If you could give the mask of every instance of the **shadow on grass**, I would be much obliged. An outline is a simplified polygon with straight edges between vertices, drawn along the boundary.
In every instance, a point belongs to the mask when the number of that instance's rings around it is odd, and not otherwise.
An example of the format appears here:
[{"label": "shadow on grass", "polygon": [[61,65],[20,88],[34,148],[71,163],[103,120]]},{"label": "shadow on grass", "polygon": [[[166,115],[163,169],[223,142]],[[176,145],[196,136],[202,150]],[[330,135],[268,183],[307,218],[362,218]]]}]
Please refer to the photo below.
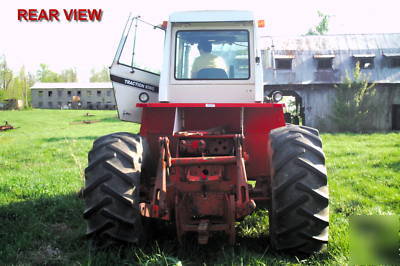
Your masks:
[{"label": "shadow on grass", "polygon": [[395,172],[400,172],[400,161],[388,163],[386,163],[383,161],[373,164],[373,167],[378,168],[388,168],[394,171]]},{"label": "shadow on grass", "polygon": [[395,171],[400,173],[400,161],[396,161],[398,162],[389,163],[388,166],[390,168],[394,170]]},{"label": "shadow on grass", "polygon": [[117,122],[121,122],[121,120],[116,116],[114,117],[109,117],[100,119],[100,122],[113,122],[111,123]]},{"label": "shadow on grass", "polygon": [[91,117],[88,117],[77,119],[71,122],[72,123],[74,123],[74,125],[82,125],[93,124],[91,123],[82,123],[85,121],[93,121],[93,123],[99,123],[103,122],[108,123],[112,123],[121,122],[121,121],[117,116],[113,117],[107,117],[99,119],[95,118],[97,117],[95,116]]},{"label": "shadow on grass", "polygon": [[[0,265],[20,264],[39,265],[50,264],[54,265],[59,264],[67,265],[75,261],[77,257],[81,257],[85,258],[86,242],[83,236],[85,227],[81,220],[83,207],[82,201],[78,198],[76,193],[54,196],[41,196],[35,199],[18,202],[0,206]],[[5,187],[0,186],[0,191],[5,194],[10,194],[11,191]]]},{"label": "shadow on grass", "polygon": [[[89,242],[84,235],[86,226],[82,216],[84,201],[78,197],[76,192],[64,195],[50,196],[38,196],[34,199],[0,206],[0,264],[65,265],[77,264],[102,265],[175,265],[180,262],[184,265],[253,265],[298,263],[296,258],[276,253],[270,249],[268,238],[264,236],[257,238],[240,237],[234,246],[228,245],[225,235],[217,235],[210,239],[209,244],[204,246],[198,245],[196,236],[188,236],[184,241],[183,245],[179,244],[176,238],[175,226],[171,223],[165,224],[157,222],[157,226],[152,225],[152,236],[146,247],[138,248],[128,245],[115,246],[109,249],[95,252],[89,248]],[[314,261],[324,260],[327,255],[321,254]],[[0,186],[0,191],[9,194],[10,190]]]},{"label": "shadow on grass", "polygon": [[194,236],[186,237],[181,246],[176,239],[174,228],[169,226],[158,230],[156,238],[151,241],[143,248],[136,248],[132,246],[115,246],[106,250],[97,251],[91,255],[91,262],[95,265],[109,265],[114,264],[137,265],[263,265],[297,263],[296,257],[289,257],[283,254],[275,253],[269,249],[268,239],[264,238],[255,239],[253,238],[240,238],[234,246],[227,245],[227,238],[221,235],[215,236],[211,239],[207,245],[198,245],[197,240]]},{"label": "shadow on grass", "polygon": [[46,142],[55,142],[64,141],[81,140],[89,140],[93,141],[99,137],[100,136],[82,136],[78,137],[59,137],[45,138],[41,139]]}]

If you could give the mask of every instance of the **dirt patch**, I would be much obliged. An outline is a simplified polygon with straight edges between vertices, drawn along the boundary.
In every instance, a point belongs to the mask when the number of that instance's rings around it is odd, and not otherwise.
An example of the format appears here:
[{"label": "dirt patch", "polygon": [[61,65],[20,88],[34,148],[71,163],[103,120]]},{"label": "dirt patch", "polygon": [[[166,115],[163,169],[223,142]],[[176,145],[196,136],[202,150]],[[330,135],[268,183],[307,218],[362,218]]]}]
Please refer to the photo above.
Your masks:
[{"label": "dirt patch", "polygon": [[83,116],[89,117],[96,116],[93,114],[87,113]]},{"label": "dirt patch", "polygon": [[56,235],[57,235],[61,236],[66,235],[72,232],[72,230],[67,224],[63,223],[58,223],[54,224],[51,224],[50,227],[51,231]]},{"label": "dirt patch", "polygon": [[34,251],[30,252],[30,257],[33,264],[36,265],[52,264],[56,265],[60,263],[63,259],[62,258],[62,253],[60,249],[49,244],[49,245],[42,246],[36,251]]},{"label": "dirt patch", "polygon": [[90,124],[100,122],[100,120],[85,120],[81,121],[72,122],[69,124]]},{"label": "dirt patch", "polygon": [[[56,247],[54,243],[50,243],[36,242],[38,248],[27,253],[26,254],[29,259],[30,263],[34,265],[56,265],[65,264],[68,259],[68,255],[63,252],[60,248]],[[53,224],[48,224],[47,228],[53,236],[55,241],[64,238],[70,234],[74,231],[65,223],[55,223]]]}]

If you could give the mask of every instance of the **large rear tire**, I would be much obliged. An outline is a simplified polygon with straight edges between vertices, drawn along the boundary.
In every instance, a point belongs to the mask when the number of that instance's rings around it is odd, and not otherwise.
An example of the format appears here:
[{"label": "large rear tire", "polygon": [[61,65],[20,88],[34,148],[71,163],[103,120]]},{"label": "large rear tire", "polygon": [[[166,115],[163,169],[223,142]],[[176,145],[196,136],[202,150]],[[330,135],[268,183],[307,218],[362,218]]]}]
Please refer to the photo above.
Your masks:
[{"label": "large rear tire", "polygon": [[325,158],[322,148],[322,143],[317,130],[309,127],[290,125],[272,130],[270,134],[271,165],[272,169],[271,190],[271,205],[269,213],[270,219],[270,238],[272,246],[277,250],[293,253],[311,254],[322,250],[328,242],[329,208],[327,176],[325,164]]},{"label": "large rear tire", "polygon": [[139,196],[141,172],[143,163],[147,158],[147,146],[144,140],[141,136],[124,132],[120,132],[98,138],[93,144],[93,147],[88,156],[89,165],[85,170],[85,187],[83,192],[86,208],[83,215],[87,222],[87,236],[94,241],[95,247],[103,247],[121,241],[136,244],[142,244],[145,238],[145,234],[143,230],[142,221],[139,209]]}]

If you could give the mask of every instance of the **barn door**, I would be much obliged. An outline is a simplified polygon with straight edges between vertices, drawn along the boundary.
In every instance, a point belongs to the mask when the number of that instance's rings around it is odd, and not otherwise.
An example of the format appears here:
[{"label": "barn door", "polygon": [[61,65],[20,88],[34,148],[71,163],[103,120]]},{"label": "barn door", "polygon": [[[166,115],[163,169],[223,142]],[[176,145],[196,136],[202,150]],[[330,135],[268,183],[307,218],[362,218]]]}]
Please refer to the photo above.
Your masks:
[{"label": "barn door", "polygon": [[400,130],[400,104],[396,104],[392,105],[392,129],[395,130]]},{"label": "barn door", "polygon": [[120,41],[113,63],[110,69],[110,76],[113,86],[117,104],[119,117],[122,120],[136,122],[140,122],[142,109],[136,107],[136,103],[145,103],[158,102],[158,91],[161,67],[164,38],[165,32],[159,27],[155,26],[143,21],[138,17],[129,18]]}]

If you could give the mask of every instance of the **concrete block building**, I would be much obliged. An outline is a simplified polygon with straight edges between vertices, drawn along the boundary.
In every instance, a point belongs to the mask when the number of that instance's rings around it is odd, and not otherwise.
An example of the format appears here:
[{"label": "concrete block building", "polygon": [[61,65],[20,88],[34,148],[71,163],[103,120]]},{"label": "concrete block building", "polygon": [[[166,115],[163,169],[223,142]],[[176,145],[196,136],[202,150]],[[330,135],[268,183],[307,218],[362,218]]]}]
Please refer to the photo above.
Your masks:
[{"label": "concrete block building", "polygon": [[264,88],[267,95],[276,90],[281,90],[286,95],[295,97],[298,104],[304,125],[327,130],[334,130],[335,126],[331,118],[332,105],[335,100],[335,85],[343,81],[347,73],[351,76],[355,67],[356,61],[360,63],[361,72],[367,76],[370,83],[376,83],[378,109],[370,123],[376,130],[400,130],[400,32],[391,34],[360,34],[288,37],[264,37],[261,42],[262,56],[264,68]]},{"label": "concrete block building", "polygon": [[32,102],[32,107],[36,108],[57,109],[66,109],[70,108],[85,109],[116,109],[116,103],[111,82],[103,82],[101,83],[37,83],[31,88]]}]

